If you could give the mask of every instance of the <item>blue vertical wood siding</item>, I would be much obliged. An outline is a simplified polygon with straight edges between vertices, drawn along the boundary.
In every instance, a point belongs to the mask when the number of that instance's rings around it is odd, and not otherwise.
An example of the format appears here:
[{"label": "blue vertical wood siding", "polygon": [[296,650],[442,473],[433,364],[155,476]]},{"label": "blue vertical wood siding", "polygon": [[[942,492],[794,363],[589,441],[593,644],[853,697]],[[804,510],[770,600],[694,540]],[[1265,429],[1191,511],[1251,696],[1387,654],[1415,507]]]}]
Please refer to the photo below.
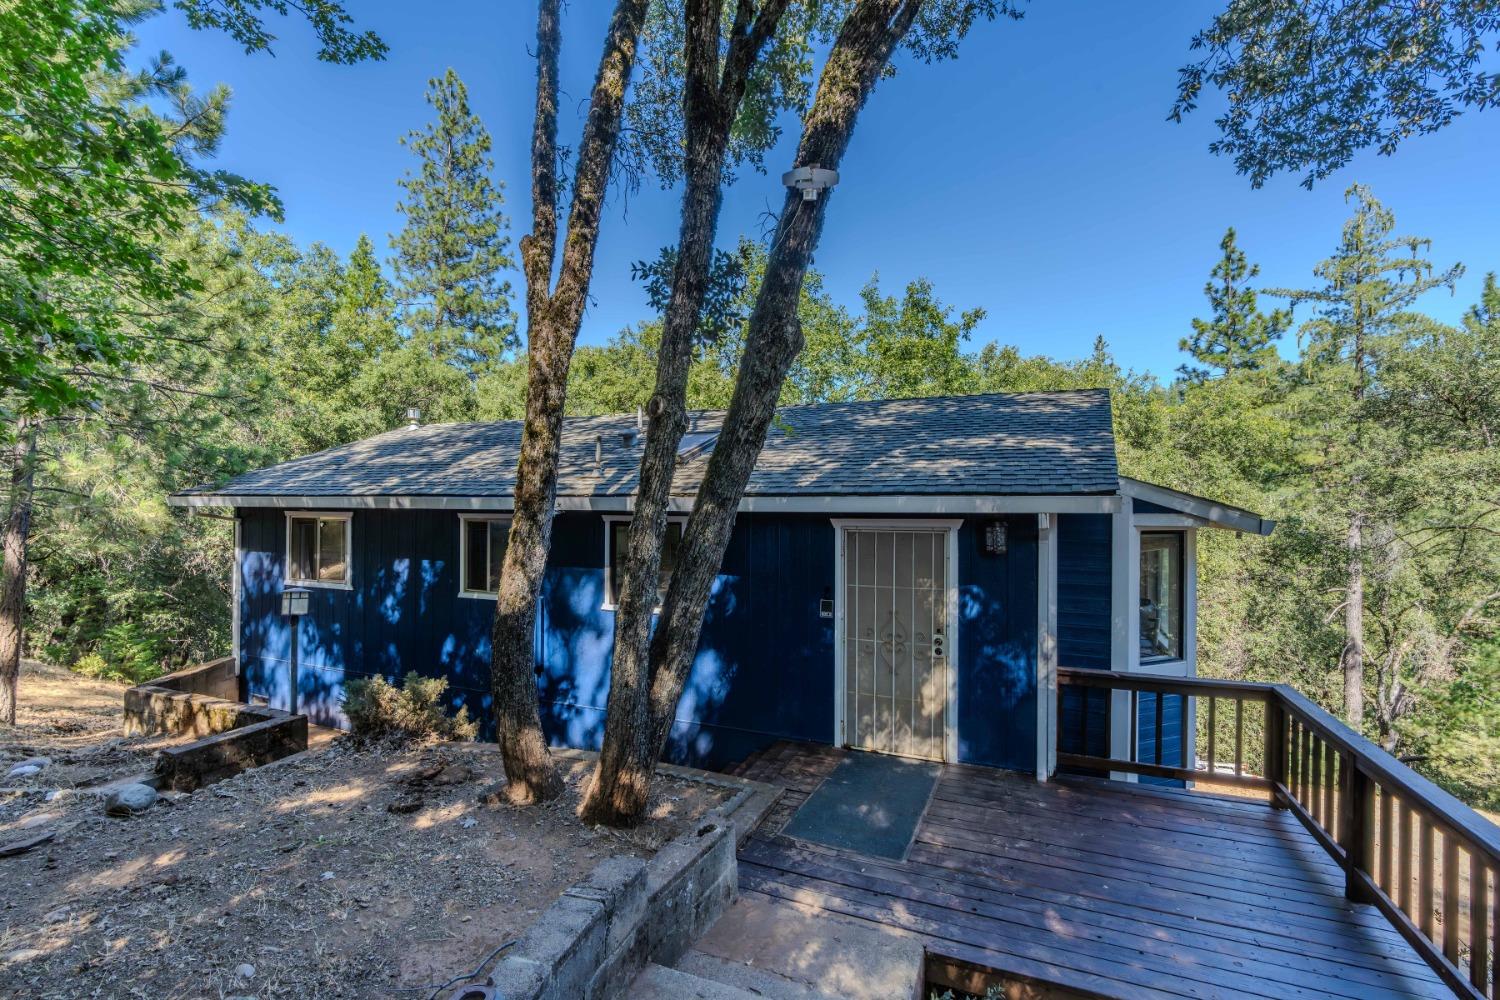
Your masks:
[{"label": "blue vertical wood siding", "polygon": [[1034,771],[1036,760],[1036,696],[1038,532],[1035,514],[1007,517],[1007,551],[1003,556],[984,555],[979,544],[986,519],[968,519],[959,530],[959,570],[958,757],[964,762]]},{"label": "blue vertical wood siding", "polygon": [[[1111,607],[1112,591],[1111,568],[1113,520],[1109,514],[1062,514],[1058,518],[1058,658],[1059,666],[1106,670],[1111,667]],[[1106,756],[1109,748],[1109,693],[1101,689],[1064,688],[1059,694],[1060,706],[1058,746],[1059,752]]]},{"label": "blue vertical wood siding", "polygon": [[[733,761],[779,738],[834,741],[834,620],[819,616],[820,601],[834,597],[836,537],[828,516],[744,514],[739,518],[713,591],[697,656],[668,746],[669,759],[711,765]],[[447,678],[449,710],[465,705],[492,739],[488,673],[493,600],[459,596],[459,518],[453,512],[362,510],[352,516],[351,589],[312,588],[312,611],[300,624],[300,703],[317,723],[345,725],[342,702],[346,681],[378,674],[397,682],[408,672]],[[965,522],[959,536],[959,749],[964,761],[1028,769],[1035,767],[1036,545],[1035,516],[1008,517],[1009,552],[989,557],[979,551],[980,520]],[[604,610],[604,519],[595,513],[567,513],[557,516],[537,628],[536,651],[545,727],[555,744],[596,748],[602,736],[614,623],[612,611]],[[244,509],[241,516],[241,654],[249,692],[286,706],[290,628],[278,611],[284,576],[286,514],[282,510]]]}]

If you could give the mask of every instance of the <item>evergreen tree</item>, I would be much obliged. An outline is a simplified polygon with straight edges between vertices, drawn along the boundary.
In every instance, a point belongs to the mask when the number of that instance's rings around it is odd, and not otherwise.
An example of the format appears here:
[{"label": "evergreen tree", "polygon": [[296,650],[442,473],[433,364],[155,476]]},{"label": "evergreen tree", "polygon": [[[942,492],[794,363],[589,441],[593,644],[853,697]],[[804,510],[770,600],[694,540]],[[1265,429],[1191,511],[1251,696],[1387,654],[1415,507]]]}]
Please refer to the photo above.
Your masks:
[{"label": "evergreen tree", "polygon": [[1334,574],[1343,593],[1344,638],[1340,658],[1345,720],[1358,729],[1364,718],[1366,574],[1370,544],[1392,537],[1391,524],[1396,513],[1386,502],[1390,475],[1388,425],[1371,419],[1372,391],[1380,381],[1382,361],[1403,349],[1426,320],[1410,311],[1414,301],[1427,291],[1452,284],[1463,271],[1460,265],[1438,273],[1426,255],[1430,240],[1394,235],[1394,216],[1362,185],[1353,185],[1345,195],[1355,206],[1336,251],[1314,269],[1324,284],[1316,289],[1276,291],[1296,304],[1311,303],[1318,311],[1298,332],[1304,344],[1299,391],[1290,400],[1305,435],[1311,473],[1306,483],[1317,499],[1308,506],[1342,542],[1329,542],[1342,556],[1340,569]]},{"label": "evergreen tree", "polygon": [[396,208],[406,219],[403,230],[392,237],[393,259],[405,320],[413,340],[435,357],[474,374],[501,360],[505,353],[516,346],[516,318],[511,308],[511,286],[501,275],[516,264],[510,255],[509,220],[503,213],[502,184],[492,181],[491,138],[478,116],[470,110],[466,86],[450,67],[442,78],[430,79],[427,99],[437,112],[437,120],[422,130],[411,132],[400,141],[420,159],[419,167],[399,181],[407,197]]},{"label": "evergreen tree", "polygon": [[1259,310],[1256,291],[1245,283],[1259,274],[1260,266],[1248,263],[1245,253],[1237,246],[1235,229],[1230,227],[1221,241],[1222,256],[1213,269],[1204,289],[1213,311],[1212,319],[1192,319],[1193,335],[1180,341],[1179,348],[1191,354],[1199,365],[1182,365],[1178,371],[1191,381],[1202,381],[1218,374],[1226,375],[1236,371],[1253,371],[1270,367],[1276,359],[1275,343],[1290,325],[1291,318],[1289,310],[1276,310],[1268,314]]}]

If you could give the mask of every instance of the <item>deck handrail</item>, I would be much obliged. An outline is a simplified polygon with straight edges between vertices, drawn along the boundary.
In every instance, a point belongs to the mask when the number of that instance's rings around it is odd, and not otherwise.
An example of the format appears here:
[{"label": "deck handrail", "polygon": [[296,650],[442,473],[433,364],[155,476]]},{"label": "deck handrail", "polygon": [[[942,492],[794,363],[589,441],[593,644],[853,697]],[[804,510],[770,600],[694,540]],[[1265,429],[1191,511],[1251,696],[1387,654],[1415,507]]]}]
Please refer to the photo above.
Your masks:
[{"label": "deck handrail", "polygon": [[[1288,809],[1344,870],[1347,897],[1376,906],[1457,995],[1475,1000],[1500,998],[1500,829],[1436,784],[1424,778],[1288,685],[1058,668],[1058,766],[1114,775],[1127,774],[1264,789],[1274,807]],[[1063,724],[1069,701],[1060,694],[1067,689],[1119,691],[1128,696],[1129,751],[1124,757],[1089,753],[1088,704],[1077,703],[1078,721],[1070,730]],[[1163,761],[1163,718],[1168,697],[1178,698],[1183,729],[1177,762]],[[1218,769],[1219,701],[1232,702],[1231,726],[1234,748],[1232,771]],[[1155,729],[1154,760],[1140,760],[1142,695],[1151,695]],[[1207,703],[1207,763],[1200,767],[1198,726],[1187,732],[1188,706]],[[1247,748],[1247,705],[1260,706],[1261,740]],[[1068,736],[1080,737],[1077,752],[1062,752]],[[1255,774],[1246,749],[1260,756],[1260,774]]]}]

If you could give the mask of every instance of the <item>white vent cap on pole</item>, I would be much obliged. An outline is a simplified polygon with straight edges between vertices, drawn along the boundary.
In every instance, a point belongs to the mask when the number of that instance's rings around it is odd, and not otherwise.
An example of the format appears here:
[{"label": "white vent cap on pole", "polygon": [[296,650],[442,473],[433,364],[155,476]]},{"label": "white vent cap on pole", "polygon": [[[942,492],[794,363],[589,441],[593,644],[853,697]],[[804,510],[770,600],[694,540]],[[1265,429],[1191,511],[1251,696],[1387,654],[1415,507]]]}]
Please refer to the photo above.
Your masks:
[{"label": "white vent cap on pole", "polygon": [[830,189],[838,183],[839,175],[836,170],[828,169],[815,165],[796,167],[783,174],[782,179],[784,186],[802,191],[803,201],[815,201],[820,191]]}]

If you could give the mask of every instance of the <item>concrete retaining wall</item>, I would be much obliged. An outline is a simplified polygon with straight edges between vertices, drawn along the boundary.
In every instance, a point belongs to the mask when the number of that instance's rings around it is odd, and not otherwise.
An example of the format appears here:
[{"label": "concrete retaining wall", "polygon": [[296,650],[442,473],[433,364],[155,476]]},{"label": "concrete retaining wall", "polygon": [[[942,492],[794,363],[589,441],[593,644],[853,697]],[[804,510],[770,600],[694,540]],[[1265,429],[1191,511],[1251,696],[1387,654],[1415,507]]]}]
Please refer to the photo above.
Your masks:
[{"label": "concrete retaining wall", "polygon": [[127,690],[124,697],[124,731],[127,736],[156,735],[191,735],[204,736],[236,728],[262,719],[257,710],[238,701],[238,679],[233,658],[227,657],[168,674]]},{"label": "concrete retaining wall", "polygon": [[[694,829],[663,846],[649,862],[627,857],[606,859],[586,879],[569,889],[538,919],[497,967],[489,981],[506,1000],[600,1000],[620,996],[647,963],[671,965],[710,927],[737,895],[736,827],[750,829],[776,797],[760,784],[704,774],[700,779],[737,788],[730,800],[704,816]],[[677,776],[697,777],[684,768],[671,768]]]},{"label": "concrete retaining wall", "polygon": [[193,742],[159,751],[155,768],[156,787],[186,792],[307,748],[308,726],[307,717],[237,701],[239,680],[233,658],[223,658],[160,677],[124,692],[124,730],[127,736],[186,735],[203,737]]}]

